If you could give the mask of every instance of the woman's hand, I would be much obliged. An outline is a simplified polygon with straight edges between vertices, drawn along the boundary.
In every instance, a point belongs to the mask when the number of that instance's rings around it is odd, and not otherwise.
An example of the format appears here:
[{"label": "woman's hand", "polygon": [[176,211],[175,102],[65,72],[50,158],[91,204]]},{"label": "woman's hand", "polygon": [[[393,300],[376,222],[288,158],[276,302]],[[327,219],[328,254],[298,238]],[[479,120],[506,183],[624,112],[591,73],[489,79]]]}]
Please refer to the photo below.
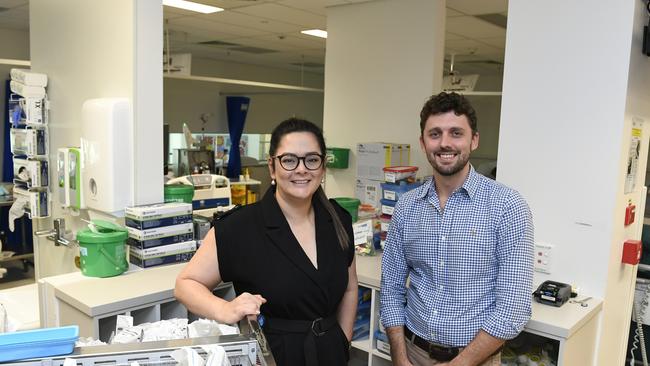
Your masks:
[{"label": "woman's hand", "polygon": [[260,308],[262,304],[266,303],[266,300],[260,295],[255,295],[245,292],[240,295],[231,301],[225,302],[219,311],[218,317],[214,317],[221,320],[227,324],[234,324],[243,318],[248,315],[255,315],[260,314]]}]

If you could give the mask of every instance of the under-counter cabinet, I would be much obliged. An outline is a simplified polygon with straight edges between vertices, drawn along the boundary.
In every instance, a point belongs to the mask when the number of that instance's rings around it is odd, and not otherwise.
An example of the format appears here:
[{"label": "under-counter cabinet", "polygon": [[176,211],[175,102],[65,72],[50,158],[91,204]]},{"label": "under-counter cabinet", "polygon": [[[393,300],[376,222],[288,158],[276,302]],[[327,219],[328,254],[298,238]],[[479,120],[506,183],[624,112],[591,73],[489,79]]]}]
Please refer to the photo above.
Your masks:
[{"label": "under-counter cabinet", "polygon": [[[594,360],[597,330],[598,316],[602,308],[602,300],[593,298],[587,301],[585,306],[575,303],[567,303],[560,307],[556,307],[540,304],[534,301],[532,307],[532,316],[521,335],[507,345],[514,350],[525,350],[532,346],[538,346],[550,351],[551,360],[558,366],[593,365]],[[356,261],[359,286],[368,288],[372,290],[369,339],[352,341],[351,358],[349,365],[391,365],[390,356],[378,349],[375,331],[379,329],[379,310],[381,266],[381,255],[375,256],[357,256]]]},{"label": "under-counter cabinet", "polygon": [[[115,329],[117,315],[131,315],[134,319],[134,325],[174,318],[189,318],[191,322],[197,318],[175,299],[173,294],[176,277],[186,263],[135,270],[111,278],[99,278],[87,277],[78,272],[45,278],[39,281],[40,315],[41,327],[52,327],[78,324],[80,336],[89,337],[107,342]],[[236,297],[230,282],[219,286],[213,291],[217,296],[227,299]]]}]

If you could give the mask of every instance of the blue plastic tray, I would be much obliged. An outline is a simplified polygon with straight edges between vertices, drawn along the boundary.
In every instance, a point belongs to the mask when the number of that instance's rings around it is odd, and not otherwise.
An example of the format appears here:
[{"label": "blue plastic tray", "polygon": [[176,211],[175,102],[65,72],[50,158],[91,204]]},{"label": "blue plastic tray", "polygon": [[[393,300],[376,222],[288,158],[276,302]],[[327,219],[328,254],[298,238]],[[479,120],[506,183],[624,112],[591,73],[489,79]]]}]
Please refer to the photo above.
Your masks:
[{"label": "blue plastic tray", "polygon": [[79,336],[79,329],[77,325],[54,328],[47,328],[16,332],[0,334],[0,362],[11,361],[29,358],[45,357],[68,354],[73,351],[75,343]]}]

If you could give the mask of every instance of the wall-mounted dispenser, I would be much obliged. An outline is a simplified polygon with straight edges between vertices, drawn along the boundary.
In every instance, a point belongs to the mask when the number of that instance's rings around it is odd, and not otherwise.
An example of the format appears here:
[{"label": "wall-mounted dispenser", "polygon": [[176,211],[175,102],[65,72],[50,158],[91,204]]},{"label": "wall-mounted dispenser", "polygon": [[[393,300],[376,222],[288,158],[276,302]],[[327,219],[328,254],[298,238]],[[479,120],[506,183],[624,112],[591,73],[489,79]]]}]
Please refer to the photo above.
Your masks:
[{"label": "wall-mounted dispenser", "polygon": [[57,154],[57,179],[58,199],[60,203],[64,208],[70,206],[70,202],[69,191],[67,188],[69,186],[68,179],[68,148],[59,148]]},{"label": "wall-mounted dispenser", "polygon": [[116,213],[124,210],[126,206],[133,206],[132,191],[132,118],[129,100],[125,98],[102,98],[87,100],[82,106],[81,149],[83,153],[81,171],[82,181],[85,203],[88,208],[109,213]]},{"label": "wall-mounted dispenser", "polygon": [[81,209],[85,208],[83,190],[81,167],[83,166],[81,149],[76,147],[72,147],[68,149],[67,170],[67,180],[68,186],[70,207],[77,209]]}]

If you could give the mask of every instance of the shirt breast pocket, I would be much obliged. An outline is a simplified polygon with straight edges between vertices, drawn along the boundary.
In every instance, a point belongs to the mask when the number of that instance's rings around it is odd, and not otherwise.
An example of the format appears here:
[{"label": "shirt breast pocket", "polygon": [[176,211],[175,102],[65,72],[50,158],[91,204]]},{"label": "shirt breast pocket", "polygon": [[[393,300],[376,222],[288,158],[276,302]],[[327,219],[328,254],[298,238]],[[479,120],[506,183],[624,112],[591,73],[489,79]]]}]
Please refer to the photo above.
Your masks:
[{"label": "shirt breast pocket", "polygon": [[467,225],[457,231],[460,235],[453,239],[454,243],[450,246],[451,252],[451,257],[458,260],[461,268],[463,267],[462,276],[468,279],[474,279],[490,277],[497,270],[496,245],[496,238],[493,233],[488,224],[481,224]]}]

